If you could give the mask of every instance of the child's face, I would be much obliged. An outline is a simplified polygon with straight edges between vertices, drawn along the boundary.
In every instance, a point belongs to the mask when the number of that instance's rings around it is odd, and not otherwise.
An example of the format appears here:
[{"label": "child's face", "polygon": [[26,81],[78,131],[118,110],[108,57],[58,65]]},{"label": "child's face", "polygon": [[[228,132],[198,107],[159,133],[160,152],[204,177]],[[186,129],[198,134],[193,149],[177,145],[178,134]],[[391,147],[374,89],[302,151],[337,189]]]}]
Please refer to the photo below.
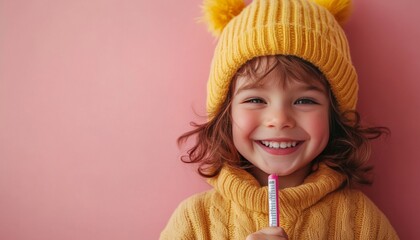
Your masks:
[{"label": "child's face", "polygon": [[[264,173],[269,174],[275,173],[281,176],[293,177],[309,170],[310,162],[321,153],[328,143],[329,135],[329,100],[326,89],[322,83],[315,80],[310,84],[300,81],[282,79],[281,75],[276,68],[263,78],[258,86],[247,86],[247,77],[238,77],[234,91],[231,109],[233,142],[240,154]],[[288,81],[285,85],[283,81]]]}]

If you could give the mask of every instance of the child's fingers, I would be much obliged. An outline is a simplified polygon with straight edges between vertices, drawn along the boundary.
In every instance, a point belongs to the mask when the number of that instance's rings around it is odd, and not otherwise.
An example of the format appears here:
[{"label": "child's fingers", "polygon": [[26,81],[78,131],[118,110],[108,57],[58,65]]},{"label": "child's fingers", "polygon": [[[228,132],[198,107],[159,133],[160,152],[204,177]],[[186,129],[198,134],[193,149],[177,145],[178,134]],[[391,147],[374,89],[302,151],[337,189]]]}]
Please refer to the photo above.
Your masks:
[{"label": "child's fingers", "polygon": [[285,231],[280,227],[270,227],[262,229],[261,230],[250,235],[245,239],[248,240],[264,240],[268,239],[273,240],[284,240],[288,239],[288,237]]},{"label": "child's fingers", "polygon": [[279,227],[270,227],[262,229],[258,232],[260,232],[266,235],[271,235],[280,237],[282,237],[278,239],[288,239],[288,237],[286,233],[283,228]]}]

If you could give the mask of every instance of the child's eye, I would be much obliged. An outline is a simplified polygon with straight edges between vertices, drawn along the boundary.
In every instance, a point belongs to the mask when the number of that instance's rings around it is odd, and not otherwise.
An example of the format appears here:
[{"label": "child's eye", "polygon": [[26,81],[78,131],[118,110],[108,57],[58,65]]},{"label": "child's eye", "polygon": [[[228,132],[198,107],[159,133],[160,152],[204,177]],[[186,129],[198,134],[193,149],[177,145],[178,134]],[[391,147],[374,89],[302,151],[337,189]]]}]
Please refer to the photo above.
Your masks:
[{"label": "child's eye", "polygon": [[295,103],[296,104],[318,104],[318,103],[311,99],[307,98],[300,98],[302,99],[298,99]]},{"label": "child's eye", "polygon": [[245,103],[258,103],[256,104],[264,103],[264,100],[263,100],[259,98],[252,98],[247,100],[246,99]]}]

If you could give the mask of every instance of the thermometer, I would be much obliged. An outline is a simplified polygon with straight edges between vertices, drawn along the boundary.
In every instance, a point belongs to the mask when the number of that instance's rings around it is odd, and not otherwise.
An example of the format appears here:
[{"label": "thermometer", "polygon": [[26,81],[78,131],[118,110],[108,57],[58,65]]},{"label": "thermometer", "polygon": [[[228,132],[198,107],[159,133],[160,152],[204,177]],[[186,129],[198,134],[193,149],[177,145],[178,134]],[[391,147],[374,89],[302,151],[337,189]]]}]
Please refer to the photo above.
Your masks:
[{"label": "thermometer", "polygon": [[268,195],[269,215],[269,226],[272,227],[278,227],[279,225],[279,205],[278,200],[279,202],[278,195],[278,176],[274,174],[272,174],[268,176]]}]

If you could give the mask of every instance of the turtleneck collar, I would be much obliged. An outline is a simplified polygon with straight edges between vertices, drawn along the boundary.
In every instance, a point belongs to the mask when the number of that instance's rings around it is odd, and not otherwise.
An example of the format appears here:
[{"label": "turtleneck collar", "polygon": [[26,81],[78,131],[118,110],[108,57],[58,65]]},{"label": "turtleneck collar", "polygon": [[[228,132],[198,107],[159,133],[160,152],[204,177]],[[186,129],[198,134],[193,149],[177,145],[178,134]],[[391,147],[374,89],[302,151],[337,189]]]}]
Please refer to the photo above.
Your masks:
[{"label": "turtleneck collar", "polygon": [[[319,168],[305,179],[303,184],[295,187],[286,188],[279,191],[280,205],[280,218],[284,217],[294,219],[305,209],[313,205],[329,193],[339,188],[345,178],[343,175],[335,171],[324,164],[320,164]],[[268,214],[268,191],[267,186],[262,187],[252,175],[243,169],[238,169],[227,166],[224,166],[220,173],[215,177],[207,181],[224,197],[247,209],[261,213]]]}]

